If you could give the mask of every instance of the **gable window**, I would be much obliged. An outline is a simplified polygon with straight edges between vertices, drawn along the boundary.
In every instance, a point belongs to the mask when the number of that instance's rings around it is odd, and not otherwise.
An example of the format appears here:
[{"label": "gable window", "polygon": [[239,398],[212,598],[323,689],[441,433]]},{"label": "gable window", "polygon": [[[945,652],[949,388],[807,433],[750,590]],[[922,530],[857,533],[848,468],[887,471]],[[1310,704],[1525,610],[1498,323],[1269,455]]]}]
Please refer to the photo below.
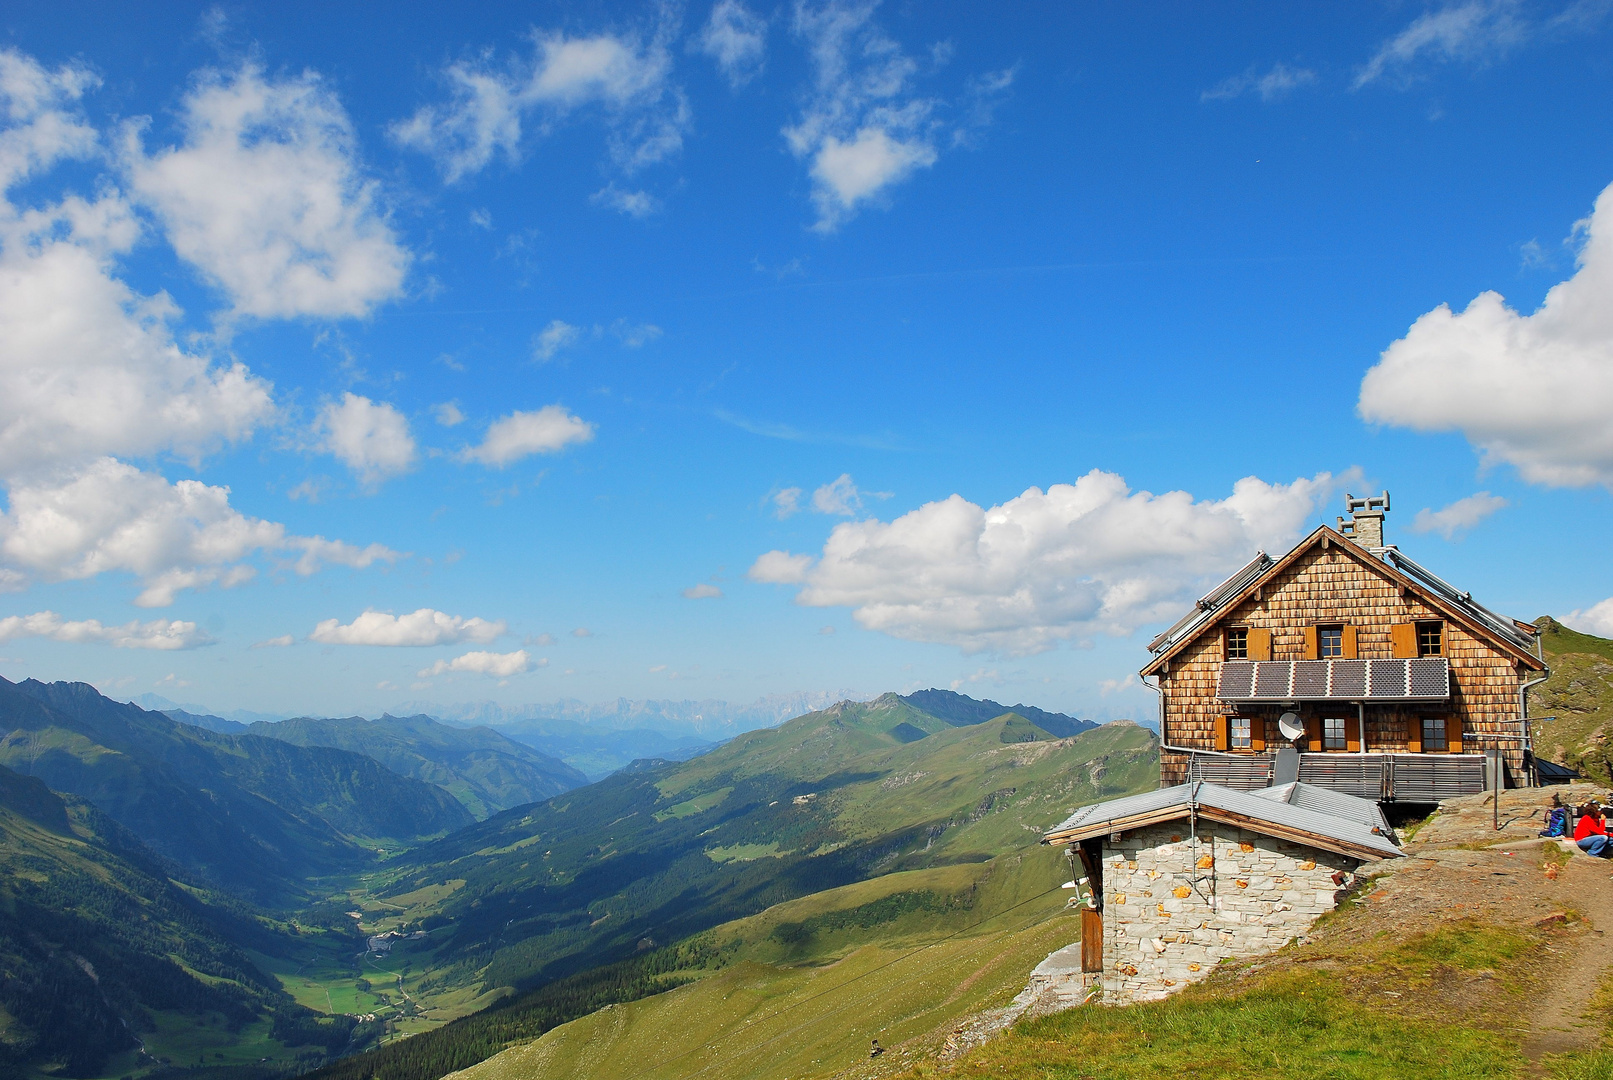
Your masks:
[{"label": "gable window", "polygon": [[1330,718],[1323,718],[1323,749],[1329,751],[1347,749],[1346,720],[1342,718]]},{"label": "gable window", "polygon": [[1443,623],[1436,621],[1416,623],[1417,655],[1421,657],[1438,657],[1443,655]]},{"label": "gable window", "polygon": [[1344,629],[1342,625],[1326,625],[1317,627],[1318,659],[1331,659],[1344,658]]},{"label": "gable window", "polygon": [[1421,718],[1422,750],[1426,752],[1446,752],[1449,748],[1445,717],[1425,717]]},{"label": "gable window", "polygon": [[1230,738],[1230,748],[1236,750],[1252,750],[1252,718],[1235,716],[1229,718]]},{"label": "gable window", "polygon": [[1225,660],[1246,660],[1250,658],[1248,646],[1249,632],[1248,627],[1234,627],[1226,629],[1225,642]]}]

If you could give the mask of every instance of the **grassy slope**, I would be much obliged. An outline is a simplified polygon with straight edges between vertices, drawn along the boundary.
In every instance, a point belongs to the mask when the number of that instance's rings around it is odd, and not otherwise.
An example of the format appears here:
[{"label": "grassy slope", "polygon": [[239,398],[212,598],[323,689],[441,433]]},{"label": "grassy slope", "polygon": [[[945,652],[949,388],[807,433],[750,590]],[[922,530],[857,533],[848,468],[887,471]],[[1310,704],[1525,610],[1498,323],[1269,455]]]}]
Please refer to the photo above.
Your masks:
[{"label": "grassy slope", "polygon": [[485,727],[459,728],[442,724],[425,715],[408,717],[385,716],[373,721],[358,717],[328,719],[298,718],[276,723],[259,722],[250,726],[249,733],[299,745],[332,747],[367,755],[400,775],[431,783],[452,793],[478,820],[509,808],[539,801],[588,783],[585,775],[561,761]]},{"label": "grassy slope", "polygon": [[[449,924],[432,938],[432,956],[417,956],[416,969],[433,971],[420,995],[533,984],[681,938],[785,900],[899,870],[984,860],[1034,842],[1047,822],[1081,802],[1146,786],[1155,779],[1152,735],[1132,725],[1109,725],[1068,740],[1051,740],[1017,717],[957,729],[888,696],[865,706],[839,707],[740,737],[711,754],[673,767],[626,774],[490,820],[410,855],[361,902],[379,927],[419,921]],[[904,723],[936,733],[904,745],[888,729]]]},{"label": "grassy slope", "polygon": [[[66,1076],[123,1076],[165,1061],[184,1066],[258,1063],[263,1058],[284,1066],[322,1060],[328,1042],[346,1046],[353,1025],[321,1021],[297,1008],[237,943],[246,940],[273,951],[281,942],[282,934],[246,913],[209,904],[208,898],[169,880],[170,868],[121,827],[84,802],[55,796],[39,780],[0,769],[0,1068],[8,1062],[23,1072],[60,1068]],[[273,1037],[278,1015],[280,1033],[299,1043],[295,1048]]]},{"label": "grassy slope", "polygon": [[1599,783],[1613,783],[1613,750],[1608,743],[1613,734],[1613,641],[1574,631],[1545,616],[1536,621],[1543,629],[1543,644],[1552,673],[1548,681],[1530,691],[1530,714],[1554,715],[1556,719],[1534,724],[1534,741],[1540,758],[1571,766]]},{"label": "grassy slope", "polygon": [[599,1080],[701,1076],[730,1080],[833,1075],[866,1058],[871,1038],[890,1046],[913,1037],[938,1036],[968,1014],[1007,1003],[1025,984],[1029,972],[1047,953],[1078,938],[1078,921],[1062,913],[1065,895],[1058,885],[1067,869],[1059,853],[1037,848],[981,863],[893,874],[781,904],[752,917],[718,927],[707,936],[731,958],[723,970],[672,992],[595,1012],[457,1075],[465,1080],[515,1080],[554,1075]]}]

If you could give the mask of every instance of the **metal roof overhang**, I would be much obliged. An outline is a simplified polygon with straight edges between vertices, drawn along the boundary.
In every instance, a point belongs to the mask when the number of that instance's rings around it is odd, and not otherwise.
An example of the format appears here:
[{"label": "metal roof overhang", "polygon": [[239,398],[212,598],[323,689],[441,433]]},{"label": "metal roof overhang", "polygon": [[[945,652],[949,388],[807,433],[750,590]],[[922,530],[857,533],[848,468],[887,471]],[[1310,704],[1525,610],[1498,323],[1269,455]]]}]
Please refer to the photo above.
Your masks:
[{"label": "metal roof overhang", "polygon": [[1275,703],[1311,701],[1364,702],[1408,702],[1448,700],[1451,695],[1449,662],[1444,658],[1407,659],[1266,661],[1224,661],[1218,675],[1217,696],[1222,701],[1240,703],[1266,702]]},{"label": "metal roof overhang", "polygon": [[[1317,795],[1301,783],[1257,794],[1236,791],[1205,783],[1196,783],[1151,791],[1082,808],[1061,825],[1044,834],[1043,842],[1054,845],[1070,844],[1085,839],[1112,835],[1197,814],[1201,819],[1248,828],[1267,835],[1361,859],[1376,860],[1403,854],[1386,836],[1380,813],[1371,803],[1335,793],[1326,807],[1313,804]],[[1344,799],[1365,804],[1349,813],[1340,813]],[[1294,799],[1302,791],[1310,803]]]}]

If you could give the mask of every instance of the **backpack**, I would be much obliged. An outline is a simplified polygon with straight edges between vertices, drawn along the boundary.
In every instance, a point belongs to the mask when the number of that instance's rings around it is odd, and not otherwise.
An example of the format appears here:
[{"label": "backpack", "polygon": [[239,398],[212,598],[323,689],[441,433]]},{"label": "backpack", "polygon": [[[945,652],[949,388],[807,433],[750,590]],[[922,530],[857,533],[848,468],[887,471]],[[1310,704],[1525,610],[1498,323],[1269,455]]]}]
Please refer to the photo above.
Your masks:
[{"label": "backpack", "polygon": [[1568,812],[1566,808],[1559,807],[1548,809],[1546,828],[1539,833],[1540,836],[1556,838],[1567,836]]}]

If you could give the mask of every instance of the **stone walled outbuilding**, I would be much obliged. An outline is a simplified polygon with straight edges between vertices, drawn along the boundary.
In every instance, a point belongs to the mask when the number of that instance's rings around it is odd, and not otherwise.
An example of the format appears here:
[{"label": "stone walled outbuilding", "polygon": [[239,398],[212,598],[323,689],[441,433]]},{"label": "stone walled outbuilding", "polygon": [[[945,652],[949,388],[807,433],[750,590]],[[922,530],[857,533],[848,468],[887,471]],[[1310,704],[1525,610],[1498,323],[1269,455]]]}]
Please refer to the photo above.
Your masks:
[{"label": "stone walled outbuilding", "polygon": [[1208,975],[1222,960],[1271,953],[1306,931],[1320,915],[1333,909],[1360,864],[1403,855],[1376,802],[1297,782],[1255,791],[1241,791],[1200,781],[1083,807],[1043,837],[1048,844],[1073,846],[1091,892],[1082,915],[1082,968],[1105,1002],[1119,1004],[1160,998]]}]

